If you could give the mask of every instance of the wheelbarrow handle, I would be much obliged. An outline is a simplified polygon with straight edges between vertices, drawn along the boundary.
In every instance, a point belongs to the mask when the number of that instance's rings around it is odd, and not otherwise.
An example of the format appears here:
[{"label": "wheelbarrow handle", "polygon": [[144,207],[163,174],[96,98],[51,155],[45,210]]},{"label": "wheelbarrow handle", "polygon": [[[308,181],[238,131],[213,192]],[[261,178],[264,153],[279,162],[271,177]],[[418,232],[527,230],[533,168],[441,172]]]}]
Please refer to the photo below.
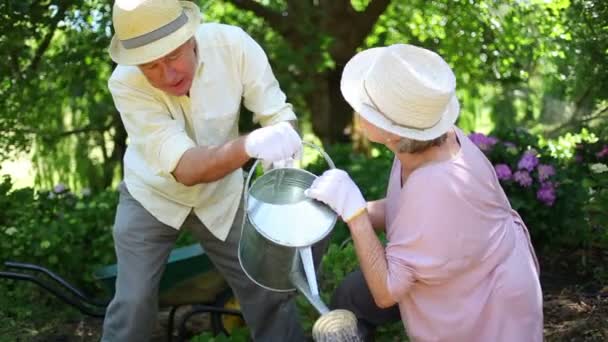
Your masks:
[{"label": "wheelbarrow handle", "polygon": [[55,273],[41,266],[33,264],[16,262],[12,261],[7,261],[3,264],[8,268],[21,269],[43,273],[66,289],[75,296],[79,298],[88,304],[101,307],[107,307],[108,301],[99,300],[91,298],[85,294],[80,290]]},{"label": "wheelbarrow handle", "polygon": [[62,293],[52,286],[32,275],[13,272],[0,271],[0,278],[5,278],[17,280],[22,280],[29,281],[41,287],[49,292],[66,303],[75,307],[84,314],[94,317],[103,318],[105,315],[105,308],[103,308],[103,313],[101,312],[91,310],[84,305],[82,303],[71,298]]}]

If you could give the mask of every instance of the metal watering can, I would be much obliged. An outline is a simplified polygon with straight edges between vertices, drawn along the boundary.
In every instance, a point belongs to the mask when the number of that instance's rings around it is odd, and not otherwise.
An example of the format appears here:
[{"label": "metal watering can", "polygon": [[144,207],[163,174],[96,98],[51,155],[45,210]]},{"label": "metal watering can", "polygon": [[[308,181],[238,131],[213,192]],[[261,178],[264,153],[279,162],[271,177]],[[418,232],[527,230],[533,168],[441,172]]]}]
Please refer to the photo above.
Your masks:
[{"label": "metal watering can", "polygon": [[[312,183],[317,176],[305,170],[294,168],[283,168],[270,170],[259,177],[250,186],[251,180],[259,160],[256,160],[247,177],[243,194],[245,213],[242,226],[242,233],[238,249],[239,262],[246,275],[254,282],[260,286],[273,291],[284,292],[299,290],[321,315],[330,310],[320,299],[311,247],[330,233],[337,221],[337,214],[324,204],[306,197],[303,193]],[[333,161],[320,147],[303,141],[304,145],[314,148],[324,157],[330,168],[335,168]]]}]

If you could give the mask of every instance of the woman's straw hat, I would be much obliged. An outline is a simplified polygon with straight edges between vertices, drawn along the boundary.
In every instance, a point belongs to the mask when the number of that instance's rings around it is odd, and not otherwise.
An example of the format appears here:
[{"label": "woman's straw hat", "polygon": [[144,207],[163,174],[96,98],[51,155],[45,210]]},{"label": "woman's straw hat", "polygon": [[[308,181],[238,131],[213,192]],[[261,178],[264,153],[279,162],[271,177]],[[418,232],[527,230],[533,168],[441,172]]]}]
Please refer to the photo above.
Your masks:
[{"label": "woman's straw hat", "polygon": [[376,126],[394,134],[415,140],[426,141],[439,137],[452,127],[459,115],[459,103],[455,94],[456,80],[451,68],[441,57],[432,51],[411,45],[397,44],[386,47],[374,48],[363,51],[354,56],[344,68],[341,83],[342,94],[349,104],[365,119]]},{"label": "woman's straw hat", "polygon": [[116,63],[126,65],[137,65],[149,62],[166,55],[180,46],[193,36],[201,20],[200,10],[193,2],[170,0],[116,0],[113,7],[113,24],[115,32],[110,44],[109,51],[111,57]]}]

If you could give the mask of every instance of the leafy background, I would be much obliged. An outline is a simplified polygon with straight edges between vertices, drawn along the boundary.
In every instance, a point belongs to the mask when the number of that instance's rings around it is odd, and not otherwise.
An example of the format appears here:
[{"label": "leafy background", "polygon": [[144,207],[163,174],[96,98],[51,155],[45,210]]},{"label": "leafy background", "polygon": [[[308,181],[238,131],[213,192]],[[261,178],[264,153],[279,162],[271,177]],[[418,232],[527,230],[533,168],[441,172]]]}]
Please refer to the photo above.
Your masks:
[{"label": "leafy background", "polygon": [[[554,270],[562,270],[559,282],[574,286],[575,294],[590,293],[594,296],[575,299],[576,304],[598,297],[607,279],[606,258],[608,123],[608,2],[600,0],[511,1],[399,0],[229,0],[199,1],[205,21],[240,25],[265,48],[276,75],[299,116],[305,140],[324,146],[338,166],[349,171],[368,199],[382,198],[392,158],[389,152],[363,139],[351,111],[339,93],[339,78],[344,64],[360,49],[396,43],[410,43],[433,49],[442,55],[455,70],[462,109],[458,124],[481,147],[493,164],[508,167],[512,176],[500,180],[511,202],[526,220],[547,273],[544,284],[548,290],[555,283]],[[117,198],[116,187],[122,175],[122,158],[128,139],[105,84],[114,66],[105,51],[111,36],[111,0],[25,0],[0,2],[0,109],[0,174],[6,174],[0,185],[0,261],[13,260],[43,264],[91,294],[105,295],[104,289],[91,276],[94,270],[114,262],[111,230]],[[58,334],[52,327],[75,321],[82,325],[82,316],[33,286],[9,281],[0,281],[0,340],[49,340]],[[320,278],[326,300],[345,274],[357,266],[345,225],[337,224]],[[582,324],[580,330],[564,328],[567,317],[559,313],[554,334],[546,331],[547,339],[570,340],[564,329],[584,339],[602,341],[608,339],[607,326]],[[379,339],[404,339],[400,324],[379,331]],[[300,299],[304,325],[309,328],[317,317],[309,305]],[[527,152],[539,163],[525,170],[518,166]],[[539,181],[539,164],[552,166],[555,174]],[[100,323],[93,322],[90,334],[65,337],[94,340]],[[327,167],[308,155],[310,171],[319,172]],[[526,186],[512,175],[526,171],[533,182]],[[241,128],[251,130],[250,115],[244,111]],[[183,235],[179,245],[194,243],[191,237]],[[606,312],[601,301],[590,312]],[[197,340],[213,340],[209,333],[202,333]],[[235,340],[246,338],[247,331],[235,334]],[[550,326],[552,310],[547,308]]]}]

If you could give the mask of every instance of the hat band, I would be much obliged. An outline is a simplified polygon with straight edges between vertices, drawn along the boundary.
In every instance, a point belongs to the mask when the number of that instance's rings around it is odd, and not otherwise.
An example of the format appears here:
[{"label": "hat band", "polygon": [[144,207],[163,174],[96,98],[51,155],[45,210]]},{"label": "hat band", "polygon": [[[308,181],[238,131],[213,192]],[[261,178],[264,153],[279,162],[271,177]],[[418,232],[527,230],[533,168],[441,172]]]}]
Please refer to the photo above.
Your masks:
[{"label": "hat band", "polygon": [[184,10],[181,15],[172,21],[167,24],[160,27],[154,30],[139,36],[132,38],[124,40],[119,40],[125,49],[132,49],[140,47],[161,39],[178,30],[188,22],[188,18]]},{"label": "hat band", "polygon": [[363,88],[366,94],[375,110],[382,114],[384,117],[394,125],[410,129],[414,129],[421,130],[428,129],[434,127],[441,120],[441,116],[433,123],[429,126],[422,127],[418,126],[412,126],[399,123],[390,118],[390,117],[383,112],[373,99],[368,90],[367,89],[365,79],[363,82]]}]

